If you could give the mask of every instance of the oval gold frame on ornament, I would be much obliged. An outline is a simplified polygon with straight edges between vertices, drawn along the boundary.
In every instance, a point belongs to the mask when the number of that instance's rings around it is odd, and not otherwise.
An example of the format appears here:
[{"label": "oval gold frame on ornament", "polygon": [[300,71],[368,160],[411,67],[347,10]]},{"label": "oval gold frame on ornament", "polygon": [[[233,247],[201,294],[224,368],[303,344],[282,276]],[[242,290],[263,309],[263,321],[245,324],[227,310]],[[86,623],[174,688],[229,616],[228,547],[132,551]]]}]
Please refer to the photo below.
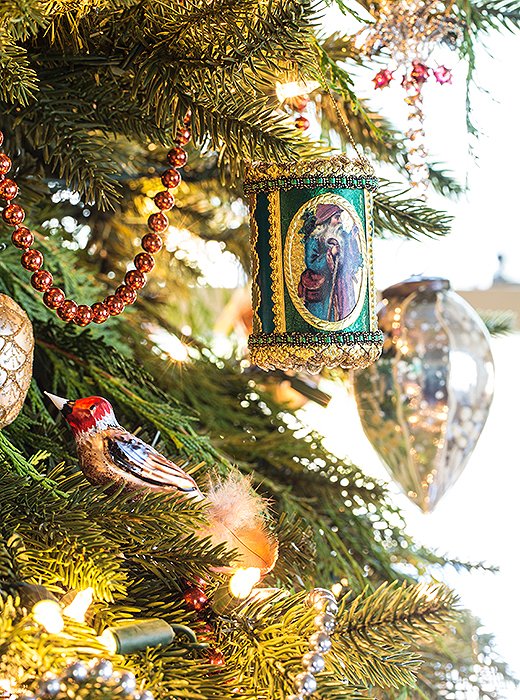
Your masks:
[{"label": "oval gold frame on ornament", "polygon": [[[366,233],[359,216],[353,205],[340,195],[329,193],[325,193],[309,200],[300,207],[292,219],[288,229],[284,247],[284,272],[285,282],[292,302],[299,315],[309,324],[322,330],[333,331],[340,331],[346,329],[357,320],[363,307],[366,295],[368,272],[367,268],[369,261],[367,256]],[[338,321],[327,321],[315,316],[307,309],[298,293],[298,285],[301,275],[305,268],[305,247],[298,238],[304,211],[310,208],[315,209],[318,204],[335,204],[348,213],[360,232],[358,238],[363,259],[362,278],[355,305],[349,315]]]}]

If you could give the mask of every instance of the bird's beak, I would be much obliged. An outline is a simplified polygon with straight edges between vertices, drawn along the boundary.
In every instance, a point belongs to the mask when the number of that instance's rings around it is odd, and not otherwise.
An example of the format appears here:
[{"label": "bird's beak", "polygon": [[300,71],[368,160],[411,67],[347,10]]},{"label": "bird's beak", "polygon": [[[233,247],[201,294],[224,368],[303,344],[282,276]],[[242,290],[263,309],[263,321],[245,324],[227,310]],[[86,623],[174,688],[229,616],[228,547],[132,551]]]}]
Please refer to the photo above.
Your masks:
[{"label": "bird's beak", "polygon": [[44,394],[49,398],[59,411],[62,411],[64,408],[69,402],[69,400],[50,393],[44,390]]}]

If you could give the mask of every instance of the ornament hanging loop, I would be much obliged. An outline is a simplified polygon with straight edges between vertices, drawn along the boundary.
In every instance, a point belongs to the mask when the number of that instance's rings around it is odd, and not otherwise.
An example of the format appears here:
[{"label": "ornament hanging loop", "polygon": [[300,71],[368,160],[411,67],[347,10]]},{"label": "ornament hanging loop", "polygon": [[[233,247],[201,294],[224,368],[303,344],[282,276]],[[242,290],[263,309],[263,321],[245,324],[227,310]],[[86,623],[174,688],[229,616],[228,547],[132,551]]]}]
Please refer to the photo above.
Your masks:
[{"label": "ornament hanging loop", "polygon": [[318,60],[318,69],[323,81],[323,85],[330,99],[339,120],[360,162],[366,162],[369,169],[373,170],[373,169],[367,158],[360,152],[353,136],[352,132],[342,111],[333,93],[328,80],[322,67]]}]

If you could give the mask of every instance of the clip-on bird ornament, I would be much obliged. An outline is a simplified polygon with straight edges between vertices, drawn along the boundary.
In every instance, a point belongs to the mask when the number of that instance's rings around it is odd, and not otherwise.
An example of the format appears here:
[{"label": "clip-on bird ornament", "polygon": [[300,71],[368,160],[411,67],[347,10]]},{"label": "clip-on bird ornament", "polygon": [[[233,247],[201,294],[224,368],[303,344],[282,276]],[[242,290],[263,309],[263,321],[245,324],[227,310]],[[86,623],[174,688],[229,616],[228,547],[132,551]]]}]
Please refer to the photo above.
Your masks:
[{"label": "clip-on bird ornament", "polygon": [[73,401],[45,392],[69,425],[74,436],[81,469],[88,480],[95,485],[113,484],[122,487],[127,491],[150,491],[174,494],[206,503],[208,525],[197,533],[201,538],[210,537],[214,544],[225,543],[240,554],[240,558],[227,567],[218,569],[221,573],[233,574],[239,566],[259,568],[262,577],[273,568],[278,556],[278,543],[276,537],[268,531],[265,517],[266,503],[251,487],[249,480],[237,473],[232,475],[225,481],[212,485],[206,495],[201,492],[196,482],[184,469],[189,463],[177,464],[168,459],[151,446],[125,429],[118,423],[111,405],[105,398],[93,396]]}]

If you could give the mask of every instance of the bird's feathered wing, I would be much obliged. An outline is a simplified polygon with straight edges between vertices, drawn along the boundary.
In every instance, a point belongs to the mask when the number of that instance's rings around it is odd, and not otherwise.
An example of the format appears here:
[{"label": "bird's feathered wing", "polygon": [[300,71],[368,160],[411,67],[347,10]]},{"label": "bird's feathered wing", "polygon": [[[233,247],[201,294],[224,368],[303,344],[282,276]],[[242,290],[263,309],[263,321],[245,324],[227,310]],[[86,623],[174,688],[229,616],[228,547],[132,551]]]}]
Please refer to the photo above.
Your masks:
[{"label": "bird's feathered wing", "polygon": [[119,469],[135,480],[142,482],[143,488],[147,486],[155,489],[176,490],[193,497],[203,498],[194,479],[182,469],[189,464],[178,465],[169,460],[152,447],[137,437],[123,430],[111,430],[104,438],[106,457]]}]

